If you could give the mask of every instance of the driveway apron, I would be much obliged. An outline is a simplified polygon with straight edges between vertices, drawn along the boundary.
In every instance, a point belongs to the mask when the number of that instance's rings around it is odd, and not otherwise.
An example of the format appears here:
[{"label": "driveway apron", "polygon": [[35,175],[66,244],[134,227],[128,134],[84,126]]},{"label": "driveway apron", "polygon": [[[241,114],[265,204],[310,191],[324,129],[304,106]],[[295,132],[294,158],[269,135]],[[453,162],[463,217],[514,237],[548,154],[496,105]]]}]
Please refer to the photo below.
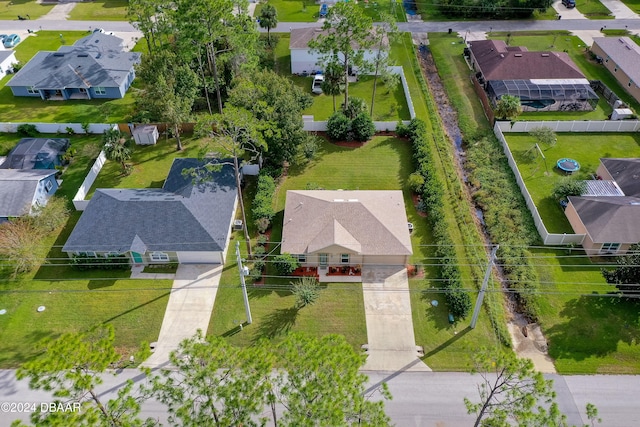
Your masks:
[{"label": "driveway apron", "polygon": [[181,341],[192,336],[200,329],[206,334],[210,319],[223,267],[219,265],[182,264],[178,267],[154,353],[142,365],[146,367],[156,368],[168,363],[170,353],[178,348]]},{"label": "driveway apron", "polygon": [[368,357],[363,370],[396,371],[431,371],[419,358],[418,350],[416,346],[412,318],[408,280],[406,268],[390,267],[364,267],[362,275],[366,322],[368,343],[367,347]]}]

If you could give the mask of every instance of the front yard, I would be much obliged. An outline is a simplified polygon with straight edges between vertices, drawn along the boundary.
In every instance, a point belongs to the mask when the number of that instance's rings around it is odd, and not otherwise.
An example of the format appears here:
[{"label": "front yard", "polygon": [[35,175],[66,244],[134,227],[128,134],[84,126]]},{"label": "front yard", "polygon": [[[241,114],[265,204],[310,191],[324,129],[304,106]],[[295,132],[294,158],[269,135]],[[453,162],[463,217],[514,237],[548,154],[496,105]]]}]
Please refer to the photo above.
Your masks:
[{"label": "front yard", "polygon": [[[258,18],[263,4],[271,4],[277,9],[278,22],[316,22],[319,18],[320,5],[313,0],[268,0],[268,2],[258,4],[254,13],[254,17]],[[394,17],[397,21],[402,22],[406,21],[403,8],[401,2],[393,0],[388,3],[371,0],[366,0],[359,3],[364,14],[369,17],[375,22],[380,21],[380,13],[383,12],[387,13]]]},{"label": "front yard", "polygon": [[54,4],[43,4],[34,0],[25,0],[21,1],[9,0],[0,0],[0,20],[14,20],[18,19],[18,16],[29,17],[34,20],[48,13],[54,6]]},{"label": "front yard", "polygon": [[[126,15],[128,4],[128,0],[94,0],[90,2],[80,2],[75,5],[70,14],[69,19],[74,20],[105,21],[126,21],[127,19]],[[108,31],[110,29],[106,28],[104,29]]]},{"label": "front yard", "polygon": [[540,146],[546,158],[546,168],[545,161],[538,152],[534,160],[528,160],[526,152],[531,153],[536,142],[535,138],[528,134],[505,133],[505,136],[516,161],[520,172],[549,233],[574,233],[557,200],[552,199],[553,188],[567,176],[556,168],[556,160],[567,157],[577,160],[580,165],[580,170],[571,176],[571,179],[587,180],[592,178],[599,164],[599,159],[605,157],[640,157],[640,138],[639,134],[579,133],[558,133],[556,146],[550,147]]}]

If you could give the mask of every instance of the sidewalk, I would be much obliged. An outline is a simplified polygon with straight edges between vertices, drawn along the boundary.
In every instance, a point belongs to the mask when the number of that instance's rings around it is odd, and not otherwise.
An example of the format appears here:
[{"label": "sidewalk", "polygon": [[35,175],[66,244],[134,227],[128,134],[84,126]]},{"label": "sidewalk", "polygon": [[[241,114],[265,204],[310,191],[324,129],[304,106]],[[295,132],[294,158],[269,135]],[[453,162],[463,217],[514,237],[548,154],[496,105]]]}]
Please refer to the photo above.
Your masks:
[{"label": "sidewalk", "polygon": [[372,267],[363,269],[362,276],[368,344],[368,358],[362,370],[393,371],[431,371],[431,369],[419,359],[419,355],[415,342],[409,293],[408,277],[406,268],[396,267]]},{"label": "sidewalk", "polygon": [[169,361],[169,354],[178,348],[181,341],[194,335],[200,328],[206,335],[223,267],[219,265],[209,265],[183,264],[178,267],[170,296],[154,353],[141,365],[152,369],[165,364]]}]

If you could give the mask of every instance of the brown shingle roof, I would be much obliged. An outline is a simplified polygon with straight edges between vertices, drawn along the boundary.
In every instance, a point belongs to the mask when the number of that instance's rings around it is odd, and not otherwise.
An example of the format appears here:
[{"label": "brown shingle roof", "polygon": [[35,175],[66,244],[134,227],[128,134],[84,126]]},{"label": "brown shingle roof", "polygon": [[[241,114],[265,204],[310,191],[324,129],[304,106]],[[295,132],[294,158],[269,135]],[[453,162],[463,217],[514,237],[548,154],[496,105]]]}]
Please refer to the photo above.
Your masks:
[{"label": "brown shingle roof", "polygon": [[516,50],[516,47],[507,47],[502,40],[481,40],[470,42],[470,48],[476,60],[477,64],[484,76],[485,80],[550,79],[585,79],[584,75],[570,58],[567,53],[546,51],[531,52],[522,47]]},{"label": "brown shingle roof", "polygon": [[365,191],[289,190],[287,194],[284,215],[283,233],[281,251],[294,254],[316,253],[331,246],[339,246],[344,248],[346,252],[368,255],[411,255],[412,251],[402,191]]}]

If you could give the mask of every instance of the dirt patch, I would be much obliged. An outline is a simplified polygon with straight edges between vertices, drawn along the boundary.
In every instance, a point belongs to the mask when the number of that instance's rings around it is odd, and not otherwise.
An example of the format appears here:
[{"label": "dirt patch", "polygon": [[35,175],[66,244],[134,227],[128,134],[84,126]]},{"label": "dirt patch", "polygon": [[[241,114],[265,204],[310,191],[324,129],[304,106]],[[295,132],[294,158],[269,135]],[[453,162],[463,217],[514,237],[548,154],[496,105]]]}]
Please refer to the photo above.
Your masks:
[{"label": "dirt patch", "polygon": [[413,193],[412,194],[412,199],[413,205],[416,210],[416,212],[419,216],[423,217],[427,217],[427,213],[419,210],[418,208],[419,202],[420,204],[421,199],[420,195]]}]

